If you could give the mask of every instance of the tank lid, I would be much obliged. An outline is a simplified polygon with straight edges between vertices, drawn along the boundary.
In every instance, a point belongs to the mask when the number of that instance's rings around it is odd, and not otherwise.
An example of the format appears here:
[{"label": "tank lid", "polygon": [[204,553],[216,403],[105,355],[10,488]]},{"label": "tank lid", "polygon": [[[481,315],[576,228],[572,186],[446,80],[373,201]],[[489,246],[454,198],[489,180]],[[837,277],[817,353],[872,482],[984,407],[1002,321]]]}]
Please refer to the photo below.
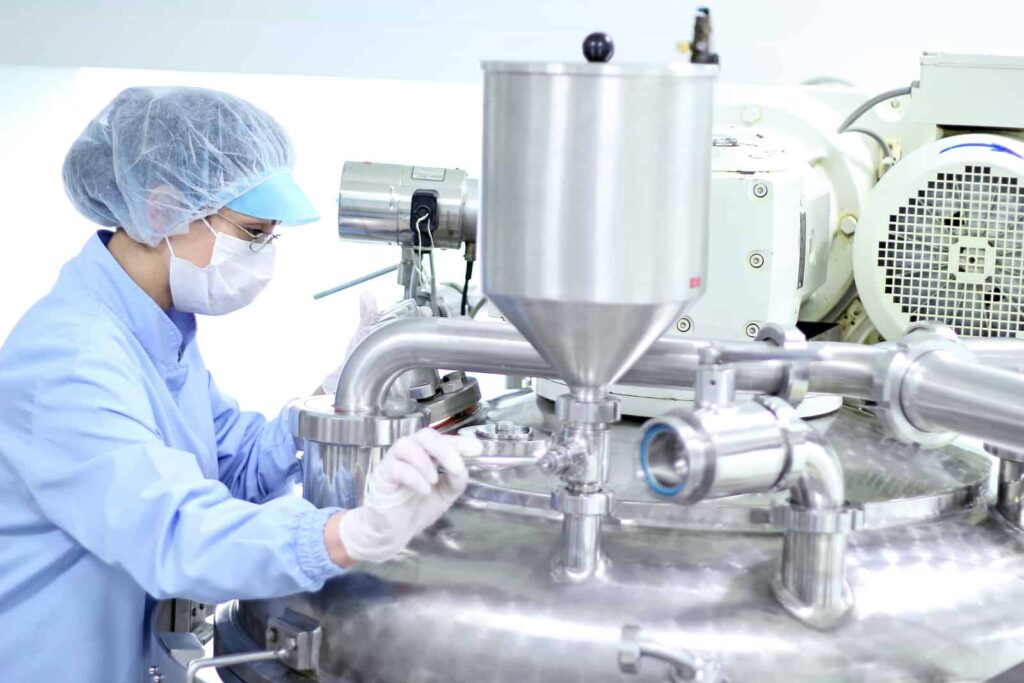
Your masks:
[{"label": "tank lid", "polygon": [[483,61],[480,66],[485,73],[508,73],[550,75],[564,75],[625,77],[632,76],[658,76],[678,78],[714,78],[718,73],[719,69],[717,65],[693,64],[686,62],[654,63],[641,63],[565,62],[519,61]]}]

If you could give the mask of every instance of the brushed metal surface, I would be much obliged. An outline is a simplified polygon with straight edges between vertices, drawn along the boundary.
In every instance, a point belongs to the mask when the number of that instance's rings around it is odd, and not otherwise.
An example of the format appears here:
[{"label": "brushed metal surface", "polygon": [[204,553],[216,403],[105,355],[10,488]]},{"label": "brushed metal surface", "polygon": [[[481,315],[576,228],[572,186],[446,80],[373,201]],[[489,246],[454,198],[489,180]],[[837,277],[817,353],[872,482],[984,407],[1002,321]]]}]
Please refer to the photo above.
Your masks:
[{"label": "brushed metal surface", "polygon": [[646,68],[612,64],[502,63],[484,63],[484,169],[482,177],[481,238],[484,292],[582,399],[590,400],[619,378],[677,316],[679,309],[702,293],[705,268],[711,136],[712,87],[717,68],[702,66],[656,67]]},{"label": "brushed metal surface", "polygon": [[[393,563],[360,566],[316,593],[268,601],[243,602],[223,615],[217,629],[225,649],[259,646],[268,619],[290,608],[317,619],[324,628],[320,681],[336,683],[623,681],[616,663],[623,625],[640,625],[646,639],[717,661],[730,680],[767,682],[952,681],[985,680],[1024,659],[1024,535],[980,504],[991,464],[986,456],[954,448],[923,452],[884,438],[877,420],[846,408],[835,416],[812,422],[837,451],[845,468],[850,501],[862,506],[868,527],[849,534],[846,559],[855,605],[841,627],[825,634],[796,622],[771,596],[771,580],[782,552],[782,536],[771,524],[769,496],[750,496],[683,507],[657,502],[634,477],[639,423],[627,420],[613,429],[610,478],[618,501],[603,529],[602,550],[607,563],[599,577],[577,584],[558,581],[551,567],[560,547],[561,519],[547,508],[553,481],[529,468],[479,474],[470,495]],[[553,419],[551,405],[523,394],[489,404],[489,419],[541,426]],[[302,681],[276,664],[235,672],[246,681]],[[665,681],[665,668],[652,662],[632,681]],[[543,509],[531,507],[534,496],[544,498]],[[478,486],[494,494],[481,497]]]}]

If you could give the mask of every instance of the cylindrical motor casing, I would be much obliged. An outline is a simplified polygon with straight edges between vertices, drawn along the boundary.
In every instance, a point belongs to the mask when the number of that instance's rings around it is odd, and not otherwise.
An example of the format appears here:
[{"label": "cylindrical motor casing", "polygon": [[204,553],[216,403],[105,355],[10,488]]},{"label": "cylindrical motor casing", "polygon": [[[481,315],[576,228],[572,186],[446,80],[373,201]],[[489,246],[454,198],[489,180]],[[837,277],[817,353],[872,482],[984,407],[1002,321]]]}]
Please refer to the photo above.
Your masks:
[{"label": "cylindrical motor casing", "polygon": [[[469,177],[464,170],[365,162],[345,162],[340,185],[338,222],[339,238],[359,241],[382,242],[413,246],[417,244],[417,236],[410,217],[414,196],[418,192],[436,193],[438,216],[431,232],[432,245],[439,248],[458,248],[465,242],[475,242],[478,211],[478,181]],[[432,246],[424,234],[422,247]]]},{"label": "cylindrical motor casing", "polygon": [[625,65],[606,63],[485,62],[484,163],[481,192],[481,242],[484,292],[555,368],[579,396],[595,395],[624,372],[685,306],[704,291],[713,89],[717,67],[702,65]]}]

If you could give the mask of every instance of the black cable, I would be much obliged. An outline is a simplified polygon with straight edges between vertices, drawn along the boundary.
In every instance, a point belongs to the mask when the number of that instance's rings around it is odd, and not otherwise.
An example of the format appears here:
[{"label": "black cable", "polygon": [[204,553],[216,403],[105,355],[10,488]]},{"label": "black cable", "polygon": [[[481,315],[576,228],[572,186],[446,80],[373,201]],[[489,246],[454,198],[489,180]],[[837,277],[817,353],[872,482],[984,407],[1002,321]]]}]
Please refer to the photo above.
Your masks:
[{"label": "black cable", "polygon": [[849,133],[857,133],[865,135],[871,138],[881,147],[884,157],[889,158],[894,158],[892,150],[882,137],[877,133],[868,129],[856,127],[851,127],[842,132]]},{"label": "black cable", "polygon": [[471,278],[472,278],[474,261],[470,260],[466,260],[466,267],[464,285],[462,291],[460,310],[460,315],[464,316],[467,314],[468,304],[468,290]]}]

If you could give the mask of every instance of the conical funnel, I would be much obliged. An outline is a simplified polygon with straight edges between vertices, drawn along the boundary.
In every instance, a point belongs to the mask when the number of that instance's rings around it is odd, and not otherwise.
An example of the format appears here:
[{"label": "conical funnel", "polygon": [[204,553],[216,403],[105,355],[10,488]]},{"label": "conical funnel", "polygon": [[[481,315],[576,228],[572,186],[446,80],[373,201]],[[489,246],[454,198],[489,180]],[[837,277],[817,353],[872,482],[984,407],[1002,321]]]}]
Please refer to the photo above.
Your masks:
[{"label": "conical funnel", "polygon": [[607,304],[588,302],[562,302],[547,300],[533,300],[497,295],[492,299],[502,312],[558,372],[579,398],[589,401],[604,394],[608,386],[618,380],[671,323],[678,318],[680,303],[676,301],[651,305]]},{"label": "conical funnel", "polygon": [[712,86],[717,67],[685,64],[664,66],[545,63],[485,63],[484,171],[482,177],[481,241],[484,292],[583,400],[603,394],[703,290],[711,142]]}]

